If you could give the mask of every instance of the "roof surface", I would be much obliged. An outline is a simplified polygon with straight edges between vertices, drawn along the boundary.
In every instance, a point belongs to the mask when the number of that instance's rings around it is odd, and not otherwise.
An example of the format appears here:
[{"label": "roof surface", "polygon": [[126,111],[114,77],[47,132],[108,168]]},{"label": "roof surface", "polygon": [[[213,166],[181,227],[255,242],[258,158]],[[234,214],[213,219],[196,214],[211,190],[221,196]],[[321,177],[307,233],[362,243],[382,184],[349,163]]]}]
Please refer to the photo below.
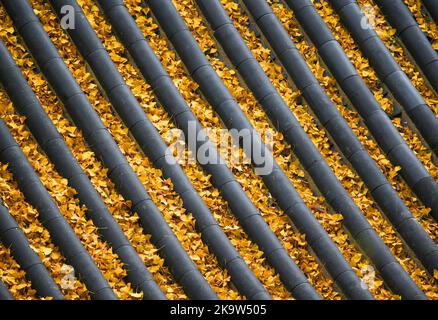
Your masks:
[{"label": "roof surface", "polygon": [[[78,29],[63,30],[50,1],[2,0],[0,7],[0,38],[7,50],[0,50],[0,72],[10,75],[1,77],[0,114],[7,127],[0,127],[0,234],[0,278],[15,299],[39,299],[41,295],[69,299],[110,298],[129,299],[199,299],[290,298],[339,299],[347,298],[380,299],[423,298],[438,299],[438,246],[438,204],[437,169],[432,156],[438,152],[438,98],[428,74],[438,59],[438,27],[417,1],[405,1],[417,24],[411,25],[424,33],[423,52],[416,52],[402,22],[385,15],[384,1],[357,1],[368,20],[349,20],[355,1],[314,2],[312,8],[309,1],[268,1],[274,14],[270,16],[263,1],[220,1],[244,43],[233,32],[226,15],[208,15],[218,0],[176,1],[172,3],[183,20],[171,19],[165,14],[175,14],[170,1],[123,1],[140,29],[132,26],[132,33],[123,33],[124,12],[102,1],[77,0],[92,28],[88,28],[78,9]],[[160,137],[170,145],[172,131],[195,117],[210,133],[212,153],[217,145],[214,137],[221,127],[253,127],[260,133],[273,132],[273,157],[279,165],[275,175],[257,176],[249,163],[228,163],[220,169],[185,162],[180,166],[163,164]],[[46,39],[31,20],[33,13],[13,8],[29,3],[73,76],[61,72],[63,63],[50,56],[50,45],[31,44],[32,39]],[[376,53],[388,49],[391,56],[373,58],[372,49],[354,42],[365,34],[353,30],[363,22],[366,31],[374,29],[384,44],[372,41]],[[22,73],[37,99],[25,102],[25,82],[19,82]],[[102,121],[91,121],[93,114],[74,111],[91,105]],[[83,100],[80,95],[66,79],[76,80],[85,94]],[[49,221],[56,210],[64,219],[55,226]],[[66,144],[57,141],[56,129],[51,137],[47,128],[56,128]],[[305,22],[323,18],[314,31]],[[0,281],[0,298],[9,296]],[[56,233],[61,224],[69,238]],[[36,117],[38,100],[45,111]],[[386,69],[394,56],[394,70]],[[20,69],[14,69],[8,51]],[[96,215],[85,214],[94,205]],[[394,0],[391,5],[401,6],[403,1]],[[24,163],[26,157],[36,175]],[[226,98],[227,89],[236,102]],[[123,269],[127,262],[137,268]],[[110,59],[101,51],[101,41]],[[47,192],[35,182],[40,179]],[[74,5],[76,1],[57,2]],[[118,146],[111,145],[111,135]],[[75,233],[69,233],[67,222]],[[205,60],[192,35],[205,55]],[[98,229],[95,223],[104,220]]]}]

